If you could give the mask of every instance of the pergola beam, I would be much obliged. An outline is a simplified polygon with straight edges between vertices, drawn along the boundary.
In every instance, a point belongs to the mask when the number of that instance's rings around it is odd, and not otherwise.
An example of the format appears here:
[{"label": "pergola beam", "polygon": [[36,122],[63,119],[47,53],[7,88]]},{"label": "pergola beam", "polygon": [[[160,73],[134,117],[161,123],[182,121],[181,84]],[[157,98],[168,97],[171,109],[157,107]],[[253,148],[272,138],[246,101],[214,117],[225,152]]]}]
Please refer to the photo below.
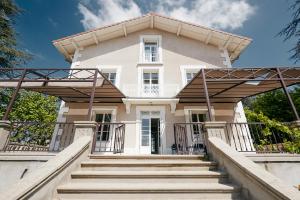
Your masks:
[{"label": "pergola beam", "polygon": [[280,77],[280,82],[284,91],[284,92],[287,97],[289,103],[292,108],[293,112],[295,116],[296,120],[299,120],[299,116],[296,108],[290,95],[287,89],[287,87],[285,83],[284,79],[281,72],[279,68],[276,68],[278,75],[279,79]]},{"label": "pergola beam", "polygon": [[203,83],[204,92],[206,100],[208,110],[209,120],[212,121],[213,121],[213,119],[211,107],[209,96],[208,90],[207,87],[205,74],[204,67],[203,69],[202,67],[201,72]]},{"label": "pergola beam", "polygon": [[89,121],[93,120],[92,119],[92,108],[94,100],[95,93],[97,80],[97,70],[95,70],[94,78],[93,83],[92,91],[90,97],[88,112],[87,119]]},{"label": "pergola beam", "polygon": [[21,87],[23,81],[26,75],[27,71],[25,68],[21,76],[21,77],[18,82],[17,86],[13,94],[12,95],[12,96],[5,112],[3,116],[2,120],[8,120],[9,113],[11,112],[12,108],[18,93]]}]

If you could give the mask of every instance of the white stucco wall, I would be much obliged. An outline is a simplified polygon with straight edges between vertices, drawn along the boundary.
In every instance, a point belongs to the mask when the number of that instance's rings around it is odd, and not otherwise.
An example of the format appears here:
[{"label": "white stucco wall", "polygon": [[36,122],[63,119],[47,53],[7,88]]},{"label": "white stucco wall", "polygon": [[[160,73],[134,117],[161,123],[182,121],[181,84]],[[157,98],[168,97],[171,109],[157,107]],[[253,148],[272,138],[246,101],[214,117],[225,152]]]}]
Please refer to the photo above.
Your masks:
[{"label": "white stucco wall", "polygon": [[0,153],[0,181],[0,193],[1,195],[1,191],[4,191],[15,184],[16,182],[20,180],[23,175],[23,178],[38,168],[44,163],[54,156],[55,154],[42,153],[36,152],[30,152],[18,153],[10,152],[12,153],[6,152],[8,153]]}]

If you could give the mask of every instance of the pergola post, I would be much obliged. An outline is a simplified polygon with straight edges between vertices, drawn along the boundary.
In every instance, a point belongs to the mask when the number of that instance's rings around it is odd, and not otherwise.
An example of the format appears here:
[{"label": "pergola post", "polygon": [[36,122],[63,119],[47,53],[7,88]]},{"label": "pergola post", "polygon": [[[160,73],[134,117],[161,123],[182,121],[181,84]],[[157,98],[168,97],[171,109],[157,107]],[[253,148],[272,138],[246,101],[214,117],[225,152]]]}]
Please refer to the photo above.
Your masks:
[{"label": "pergola post", "polygon": [[292,108],[292,109],[297,121],[299,120],[299,116],[296,108],[290,95],[288,91],[283,77],[281,72],[279,68],[276,68],[278,76],[280,80],[280,82],[285,94],[287,97],[289,103]]},{"label": "pergola post", "polygon": [[208,109],[208,111],[209,121],[213,121],[212,111],[211,110],[211,106],[210,102],[209,95],[206,82],[205,72],[203,68],[202,67],[201,72],[203,83],[204,92],[205,96]]},{"label": "pergola post", "polygon": [[95,70],[95,72],[94,77],[92,90],[90,96],[89,105],[87,119],[89,121],[93,120],[92,119],[92,108],[94,100],[96,86],[97,80],[97,70]]},{"label": "pergola post", "polygon": [[6,110],[4,115],[3,116],[2,120],[8,120],[9,113],[11,112],[14,102],[21,87],[23,81],[26,75],[27,71],[25,68],[22,74],[20,79],[19,80],[15,90],[13,93],[9,103]]}]

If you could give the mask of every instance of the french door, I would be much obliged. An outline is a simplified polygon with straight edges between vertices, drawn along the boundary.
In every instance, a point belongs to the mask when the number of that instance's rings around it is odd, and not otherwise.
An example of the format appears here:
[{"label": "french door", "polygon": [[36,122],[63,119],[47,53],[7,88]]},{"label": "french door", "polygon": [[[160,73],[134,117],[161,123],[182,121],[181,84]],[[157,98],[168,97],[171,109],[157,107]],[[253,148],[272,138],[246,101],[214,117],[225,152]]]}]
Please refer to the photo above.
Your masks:
[{"label": "french door", "polygon": [[206,119],[206,115],[201,113],[194,113],[192,112],[190,116],[191,117],[190,121],[192,122],[191,133],[192,146],[192,150],[195,152],[203,152],[204,148],[204,137],[203,124],[200,122],[204,122]]},{"label": "french door", "polygon": [[158,111],[142,111],[141,114],[141,134],[140,149],[140,153],[143,154],[157,154],[159,153],[160,143],[160,120],[161,122],[160,116],[160,112]]},{"label": "french door", "polygon": [[110,124],[112,117],[111,113],[99,113],[101,114],[96,114],[96,116],[95,121],[100,124],[99,125],[97,133],[96,138],[95,150],[100,151],[107,151],[111,146],[112,139],[113,135],[112,132],[112,128]]}]

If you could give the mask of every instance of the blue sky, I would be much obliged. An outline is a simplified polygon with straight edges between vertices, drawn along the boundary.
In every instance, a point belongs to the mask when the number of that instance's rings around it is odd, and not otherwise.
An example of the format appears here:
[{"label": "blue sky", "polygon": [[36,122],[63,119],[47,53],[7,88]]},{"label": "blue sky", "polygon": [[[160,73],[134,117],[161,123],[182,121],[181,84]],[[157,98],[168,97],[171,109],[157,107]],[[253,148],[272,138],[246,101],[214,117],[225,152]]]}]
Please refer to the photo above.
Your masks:
[{"label": "blue sky", "polygon": [[288,8],[292,0],[195,0],[191,1],[187,0],[174,1],[168,0],[155,0],[151,1],[143,0],[138,1],[104,0],[34,0],[27,1],[21,0],[15,1],[25,11],[17,20],[15,25],[18,33],[18,39],[21,48],[25,49],[29,52],[34,55],[33,60],[26,65],[29,67],[68,67],[70,66],[58,52],[52,44],[52,40],[80,32],[109,23],[140,15],[152,11],[171,16],[177,16],[182,19],[241,35],[247,36],[253,39],[252,43],[232,66],[239,67],[268,66],[295,66],[294,62],[288,58],[292,55],[289,51],[295,43],[295,39],[283,43],[283,38],[275,36],[291,19],[291,12]]}]

